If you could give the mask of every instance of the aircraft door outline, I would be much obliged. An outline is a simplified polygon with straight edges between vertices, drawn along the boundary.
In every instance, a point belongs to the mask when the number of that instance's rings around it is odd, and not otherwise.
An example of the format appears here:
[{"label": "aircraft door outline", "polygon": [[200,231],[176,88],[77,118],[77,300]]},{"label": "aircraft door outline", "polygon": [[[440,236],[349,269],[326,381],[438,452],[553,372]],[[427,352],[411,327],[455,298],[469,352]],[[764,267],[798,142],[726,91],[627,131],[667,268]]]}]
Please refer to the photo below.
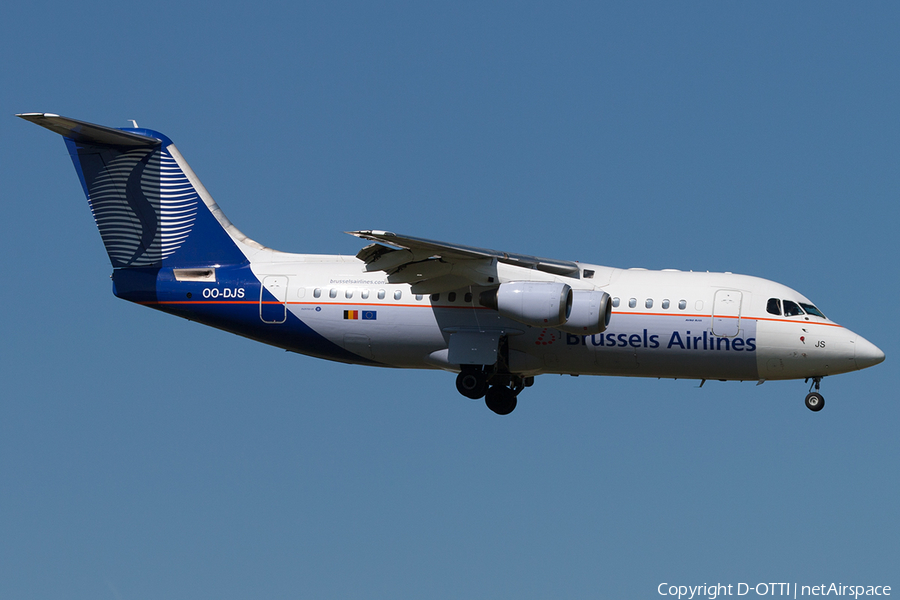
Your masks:
[{"label": "aircraft door outline", "polygon": [[[263,322],[271,324],[279,324],[286,322],[286,302],[288,283],[288,276],[276,275],[264,277],[260,290],[260,317]],[[265,290],[275,297],[276,303],[265,300]]]},{"label": "aircraft door outline", "polygon": [[711,327],[713,335],[723,337],[736,337],[740,331],[740,324],[742,297],[742,292],[735,290],[720,289],[715,293]]}]

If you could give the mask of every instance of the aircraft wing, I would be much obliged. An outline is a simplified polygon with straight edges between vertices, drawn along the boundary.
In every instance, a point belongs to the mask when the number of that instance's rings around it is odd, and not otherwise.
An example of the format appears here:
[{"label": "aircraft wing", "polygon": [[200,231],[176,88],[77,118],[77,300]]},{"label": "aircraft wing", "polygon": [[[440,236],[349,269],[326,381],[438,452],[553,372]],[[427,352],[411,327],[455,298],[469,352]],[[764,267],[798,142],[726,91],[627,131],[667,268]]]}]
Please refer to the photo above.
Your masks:
[{"label": "aircraft wing", "polygon": [[351,235],[374,242],[360,251],[356,257],[366,262],[366,271],[386,271],[389,283],[407,283],[412,285],[414,293],[437,293],[471,285],[487,286],[497,284],[496,262],[537,270],[556,275],[578,278],[581,271],[577,263],[449,243],[402,235],[384,231],[365,230],[346,232]]}]

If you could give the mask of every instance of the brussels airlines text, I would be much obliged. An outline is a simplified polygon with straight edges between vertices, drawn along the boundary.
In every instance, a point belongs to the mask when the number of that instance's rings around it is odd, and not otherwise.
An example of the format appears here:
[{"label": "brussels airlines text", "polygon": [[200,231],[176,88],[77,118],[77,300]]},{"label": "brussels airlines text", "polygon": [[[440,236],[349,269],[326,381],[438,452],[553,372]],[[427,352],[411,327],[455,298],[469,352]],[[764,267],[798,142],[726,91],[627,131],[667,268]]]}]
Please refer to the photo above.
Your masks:
[{"label": "brussels airlines text", "polygon": [[[688,330],[683,332],[673,331],[665,345],[665,349],[728,351],[745,351],[752,352],[756,350],[756,339],[751,337],[747,338],[737,337],[723,337],[711,335],[707,330],[698,335]],[[646,328],[640,333],[609,333],[581,336],[570,334],[565,335],[567,345],[590,345],[600,347],[625,347],[654,349],[661,347],[660,334],[649,334]]]}]

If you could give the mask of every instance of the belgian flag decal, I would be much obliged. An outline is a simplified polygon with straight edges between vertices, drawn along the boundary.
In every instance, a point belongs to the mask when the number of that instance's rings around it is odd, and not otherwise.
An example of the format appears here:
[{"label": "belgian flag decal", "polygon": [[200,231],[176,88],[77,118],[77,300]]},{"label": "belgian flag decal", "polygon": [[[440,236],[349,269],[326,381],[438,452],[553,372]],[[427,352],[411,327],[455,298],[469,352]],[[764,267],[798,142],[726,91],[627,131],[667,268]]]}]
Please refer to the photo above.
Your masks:
[{"label": "belgian flag decal", "polygon": [[343,318],[346,320],[377,320],[377,311],[373,311],[345,310],[343,313]]}]

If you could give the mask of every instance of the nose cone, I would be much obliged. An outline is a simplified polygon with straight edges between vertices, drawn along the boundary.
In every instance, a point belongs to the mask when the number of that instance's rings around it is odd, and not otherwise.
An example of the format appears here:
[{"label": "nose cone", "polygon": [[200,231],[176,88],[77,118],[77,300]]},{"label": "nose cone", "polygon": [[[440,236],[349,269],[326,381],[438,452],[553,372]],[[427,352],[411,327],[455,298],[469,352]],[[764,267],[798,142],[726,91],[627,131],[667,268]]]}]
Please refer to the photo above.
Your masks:
[{"label": "nose cone", "polygon": [[862,337],[858,335],[854,344],[855,348],[855,362],[858,369],[863,369],[880,363],[884,361],[885,357],[884,353],[876,346]]}]

